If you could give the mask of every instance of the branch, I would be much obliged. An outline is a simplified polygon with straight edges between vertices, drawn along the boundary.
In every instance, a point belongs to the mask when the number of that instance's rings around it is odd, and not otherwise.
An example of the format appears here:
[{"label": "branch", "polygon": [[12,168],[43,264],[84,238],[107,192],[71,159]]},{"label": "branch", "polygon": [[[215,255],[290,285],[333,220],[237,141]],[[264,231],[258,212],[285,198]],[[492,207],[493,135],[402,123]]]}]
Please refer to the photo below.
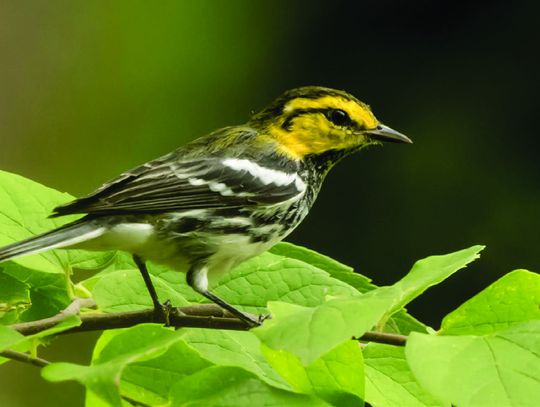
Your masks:
[{"label": "branch", "polygon": [[353,338],[361,341],[378,343],[391,345],[398,346],[405,346],[407,338],[407,336],[391,333],[377,332],[373,331],[369,331],[365,333],[365,334],[358,338]]},{"label": "branch", "polygon": [[16,330],[24,335],[34,334],[50,328],[61,322],[69,316],[74,315],[79,315],[82,308],[93,308],[97,305],[93,299],[81,299],[77,298],[66,308],[52,317],[30,322],[20,323],[10,325],[11,328]]},{"label": "branch", "polygon": [[[246,323],[236,318],[215,304],[201,304],[184,307],[172,308],[169,316],[170,326],[177,328],[182,328],[186,327],[234,330],[248,330],[252,328]],[[61,332],[61,334],[90,331],[126,328],[142,323],[161,323],[160,316],[155,313],[153,309],[146,309],[137,311],[113,313],[84,313],[80,315],[82,325]],[[78,299],[60,313],[52,317],[40,320],[10,325],[11,328],[24,335],[34,334],[52,327],[70,315],[79,314],[82,307],[95,307],[94,300]],[[379,332],[368,332],[359,338],[354,338],[363,341],[374,342],[404,347],[407,337],[402,335]]]},{"label": "branch", "polygon": [[38,367],[44,367],[51,363],[46,360],[38,357],[33,357],[26,353],[19,352],[11,350],[5,350],[0,352],[0,356],[6,358],[22,362],[31,364]]},{"label": "branch", "polygon": [[[169,317],[171,326],[178,328],[185,327],[192,327],[237,330],[247,330],[251,327],[239,319],[233,317],[218,306],[213,304],[203,304],[184,307],[172,308]],[[113,313],[85,313],[80,315],[81,325],[62,332],[62,334],[69,333],[100,330],[130,327],[142,323],[160,322],[153,309],[145,309],[136,311]],[[63,311],[53,317],[29,322],[13,324],[9,326],[23,335],[31,335],[45,330],[54,326],[64,320],[67,316],[79,314],[80,309],[84,306],[96,306],[93,300],[79,300],[75,301]]]}]

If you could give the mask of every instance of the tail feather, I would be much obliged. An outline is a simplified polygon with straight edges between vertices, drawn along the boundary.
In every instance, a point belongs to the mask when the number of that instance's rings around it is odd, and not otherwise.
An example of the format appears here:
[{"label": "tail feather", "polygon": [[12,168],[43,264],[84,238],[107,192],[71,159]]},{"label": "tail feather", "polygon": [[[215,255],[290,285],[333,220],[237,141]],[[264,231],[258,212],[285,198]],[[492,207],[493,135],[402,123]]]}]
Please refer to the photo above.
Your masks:
[{"label": "tail feather", "polygon": [[53,249],[71,246],[100,236],[105,232],[105,228],[96,225],[92,222],[84,221],[75,221],[75,222],[65,225],[51,231],[11,244],[0,249],[0,262],[8,260],[25,255],[38,253]]}]

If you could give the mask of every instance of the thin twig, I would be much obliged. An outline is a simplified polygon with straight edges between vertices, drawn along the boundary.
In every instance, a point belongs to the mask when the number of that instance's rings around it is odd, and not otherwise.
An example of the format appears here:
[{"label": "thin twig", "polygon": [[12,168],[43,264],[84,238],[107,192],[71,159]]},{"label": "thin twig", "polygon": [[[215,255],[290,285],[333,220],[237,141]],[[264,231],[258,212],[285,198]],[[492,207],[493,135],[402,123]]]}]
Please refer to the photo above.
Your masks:
[{"label": "thin twig", "polygon": [[50,362],[44,359],[36,357],[33,357],[26,353],[19,352],[11,350],[5,350],[0,352],[0,356],[6,358],[22,362],[31,364],[38,367],[44,367],[50,364]]},{"label": "thin twig", "polygon": [[354,338],[361,341],[370,342],[374,342],[383,344],[387,344],[397,346],[405,346],[407,340],[407,336],[402,335],[398,334],[379,332],[372,331],[368,331],[363,335],[359,338]]},{"label": "thin twig", "polygon": [[[250,328],[247,324],[233,317],[226,311],[214,304],[202,304],[176,308],[172,308],[170,316],[170,325],[174,327],[193,327],[238,330],[246,330]],[[129,327],[142,323],[160,322],[155,320],[155,314],[153,308],[135,311],[114,313],[88,313],[80,315],[81,325],[65,331],[61,333],[68,333]],[[91,300],[75,300],[71,305],[55,316],[35,321],[13,324],[9,326],[24,335],[34,334],[55,326],[69,316],[78,314],[82,306],[92,306],[96,304]]]},{"label": "thin twig", "polygon": [[[173,308],[169,316],[171,326],[177,328],[189,327],[196,328],[223,329],[230,330],[248,330],[252,327],[233,316],[215,304],[199,304],[185,307]],[[61,332],[62,334],[132,327],[141,323],[156,323],[156,315],[153,309],[145,309],[136,311],[113,313],[85,313],[80,315],[81,325]],[[68,316],[78,314],[82,307],[95,307],[93,300],[81,299],[75,301],[63,311],[52,317],[36,321],[14,324],[9,326],[24,335],[35,334],[56,325]],[[361,337],[356,339],[363,341],[374,342],[404,347],[407,337],[402,335],[378,332],[367,332]]]},{"label": "thin twig", "polygon": [[25,335],[36,333],[50,328],[65,320],[68,316],[75,315],[79,315],[82,308],[93,308],[97,305],[93,299],[83,299],[77,298],[66,308],[57,314],[51,317],[35,321],[13,324],[9,326]]}]

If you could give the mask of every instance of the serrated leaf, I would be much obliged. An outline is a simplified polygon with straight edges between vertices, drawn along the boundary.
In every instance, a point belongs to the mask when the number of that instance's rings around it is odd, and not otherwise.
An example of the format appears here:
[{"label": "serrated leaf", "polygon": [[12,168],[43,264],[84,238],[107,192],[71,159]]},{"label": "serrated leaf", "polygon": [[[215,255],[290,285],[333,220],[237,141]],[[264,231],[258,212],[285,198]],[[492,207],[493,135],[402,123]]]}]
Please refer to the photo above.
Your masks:
[{"label": "serrated leaf", "polygon": [[477,253],[482,250],[483,246],[475,246],[468,249],[442,256],[432,256],[417,262],[409,274],[392,286],[378,288],[364,294],[330,300],[314,308],[300,307],[277,302],[268,304],[274,319],[265,321],[264,325],[252,330],[266,345],[273,349],[284,349],[298,356],[304,365],[309,364],[351,337],[359,337],[376,325],[380,326],[395,312],[431,286],[441,281],[478,257]]},{"label": "serrated leaf", "polygon": [[[4,246],[53,229],[76,219],[81,216],[68,216],[57,218],[48,218],[53,208],[75,198],[66,193],[62,193],[20,176],[0,170],[0,247]],[[65,273],[74,264],[98,266],[105,263],[110,254],[95,252],[86,252],[75,250],[68,251],[53,251],[16,258],[11,261],[29,269],[52,273]],[[9,268],[8,262],[4,267]]]},{"label": "serrated leaf", "polygon": [[268,304],[274,319],[267,320],[262,326],[252,330],[266,345],[273,349],[284,349],[298,356],[304,365],[309,365],[326,353],[353,337],[359,337],[376,324],[393,303],[390,297],[385,298],[372,295],[376,290],[362,295],[342,299],[340,298],[328,301],[317,307],[311,308],[285,303],[275,302]]},{"label": "serrated leaf", "polygon": [[10,267],[3,269],[5,273],[26,285],[28,287],[30,296],[30,304],[20,315],[20,321],[31,321],[49,317],[55,315],[66,307],[71,301],[67,291],[66,278],[65,274],[42,272],[25,268],[13,262]]},{"label": "serrated leaf", "polygon": [[239,367],[253,373],[260,379],[275,387],[286,389],[290,389],[286,382],[272,369],[261,352],[261,345],[259,340],[252,332],[196,329],[198,330],[189,330],[184,334],[183,338],[193,349],[197,350],[202,357],[216,365],[233,366]]},{"label": "serrated leaf", "polygon": [[167,402],[171,388],[181,379],[211,365],[209,361],[204,358],[188,344],[180,340],[170,346],[163,354],[151,359],[139,362],[131,363],[125,367],[121,374],[120,389],[122,394],[127,396],[131,399],[136,400],[149,405],[159,405]]},{"label": "serrated leaf", "polygon": [[102,348],[93,365],[85,366],[69,363],[54,363],[42,369],[42,376],[46,379],[53,382],[69,380],[75,380],[85,385],[89,389],[112,406],[118,407],[122,405],[119,390],[120,379],[123,371],[130,364],[152,359],[161,355],[175,343],[181,341],[180,332],[175,332],[157,325],[147,324],[142,324],[122,331],[117,335],[109,337],[107,344]]},{"label": "serrated leaf", "polygon": [[[371,283],[371,279],[353,271],[353,268],[343,264],[327,256],[306,248],[286,242],[282,242],[269,249],[271,253],[286,257],[293,258],[302,261],[329,273],[331,277],[342,281],[363,293],[379,288]],[[403,310],[393,315],[386,323],[384,327],[385,332],[399,333],[405,335],[412,331],[426,332],[426,326]]]},{"label": "serrated leaf", "polygon": [[377,287],[371,283],[371,279],[367,277],[355,272],[352,267],[343,264],[329,257],[307,248],[292,244],[288,242],[282,242],[277,244],[270,249],[270,253],[302,261],[327,272],[334,278],[342,281],[362,292],[367,292]]},{"label": "serrated leaf", "polygon": [[[174,344],[162,355],[152,359],[127,365],[121,374],[120,387],[122,394],[126,395],[132,399],[151,405],[166,403],[170,388],[183,377],[214,364],[243,367],[252,372],[268,384],[288,390],[290,386],[271,368],[261,354],[259,341],[252,333],[244,332],[196,329],[198,330],[183,330],[182,340]],[[102,335],[96,346],[94,353],[94,361],[98,361],[103,353],[112,353],[110,342],[119,334],[114,332],[107,332]]]},{"label": "serrated leaf", "polygon": [[412,333],[407,341],[406,358],[415,376],[423,387],[432,394],[445,402],[462,407],[475,406],[537,406],[540,399],[540,319],[515,325],[505,330],[481,336],[440,336]]},{"label": "serrated leaf", "polygon": [[306,395],[299,394],[272,387],[260,380],[253,374],[237,367],[219,366],[213,366],[202,370],[179,381],[171,391],[172,407],[228,407],[233,406],[238,407],[271,406],[280,407],[284,406],[291,407],[330,407],[327,403],[319,399]]},{"label": "serrated leaf", "polygon": [[395,298],[395,303],[392,308],[391,312],[398,310],[420,295],[430,287],[440,283],[479,257],[479,252],[483,250],[486,246],[477,245],[469,248],[448,254],[431,256],[416,262],[408,274],[392,286],[388,293]]},{"label": "serrated leaf", "polygon": [[291,353],[284,350],[274,350],[263,345],[262,350],[266,358],[272,366],[297,391],[306,394],[311,394],[320,398],[337,407],[344,407],[363,406],[364,388],[364,370],[362,354],[358,342],[354,341],[348,341],[329,352],[308,366],[304,367],[299,359]]},{"label": "serrated leaf", "polygon": [[524,270],[516,270],[504,276],[446,316],[443,320],[440,334],[447,335],[480,334],[485,334],[505,329],[514,324],[535,319],[540,319],[540,275]]},{"label": "serrated leaf", "polygon": [[3,304],[4,311],[20,304],[30,304],[30,293],[28,284],[24,283],[13,277],[0,271],[0,303]]},{"label": "serrated leaf", "polygon": [[[128,270],[118,270],[101,275],[99,279],[95,284],[92,291],[93,297],[100,309],[106,312],[122,312],[131,311],[143,308],[148,308],[153,306],[151,298],[147,290],[139,270],[135,269]],[[152,274],[152,281],[159,298],[162,303],[169,299],[174,307],[190,305],[169,282],[158,276]]]},{"label": "serrated leaf", "polygon": [[424,333],[428,332],[428,328],[425,324],[421,322],[411,315],[404,309],[403,309],[392,314],[390,318],[385,320],[384,326],[382,327],[382,331],[388,333],[395,333],[403,335],[407,335],[411,332],[420,332]]},{"label": "serrated leaf", "polygon": [[339,280],[333,278],[326,272],[305,262],[270,253],[265,253],[240,265],[220,280],[213,289],[214,293],[232,303],[249,312],[258,313],[265,312],[267,302],[276,300],[308,306],[320,305],[327,296],[333,297],[350,296],[357,293],[355,289]]},{"label": "serrated leaf", "polygon": [[403,406],[414,407],[422,407],[426,406],[439,407],[449,407],[449,404],[445,404],[437,400],[423,389],[418,383],[409,367],[405,358],[405,349],[402,347],[373,343],[369,343],[364,349],[364,356],[366,379],[366,392],[365,399],[372,407],[399,407]]}]

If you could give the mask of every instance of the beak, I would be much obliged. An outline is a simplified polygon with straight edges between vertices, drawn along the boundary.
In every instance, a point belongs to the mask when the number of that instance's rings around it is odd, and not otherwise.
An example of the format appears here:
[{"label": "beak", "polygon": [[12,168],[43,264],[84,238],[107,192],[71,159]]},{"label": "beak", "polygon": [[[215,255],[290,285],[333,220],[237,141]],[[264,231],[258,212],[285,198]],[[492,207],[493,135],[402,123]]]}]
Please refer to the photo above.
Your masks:
[{"label": "beak", "polygon": [[413,144],[412,140],[406,136],[387,126],[379,124],[376,128],[366,131],[367,135],[373,139],[385,142],[395,142],[406,143]]}]

